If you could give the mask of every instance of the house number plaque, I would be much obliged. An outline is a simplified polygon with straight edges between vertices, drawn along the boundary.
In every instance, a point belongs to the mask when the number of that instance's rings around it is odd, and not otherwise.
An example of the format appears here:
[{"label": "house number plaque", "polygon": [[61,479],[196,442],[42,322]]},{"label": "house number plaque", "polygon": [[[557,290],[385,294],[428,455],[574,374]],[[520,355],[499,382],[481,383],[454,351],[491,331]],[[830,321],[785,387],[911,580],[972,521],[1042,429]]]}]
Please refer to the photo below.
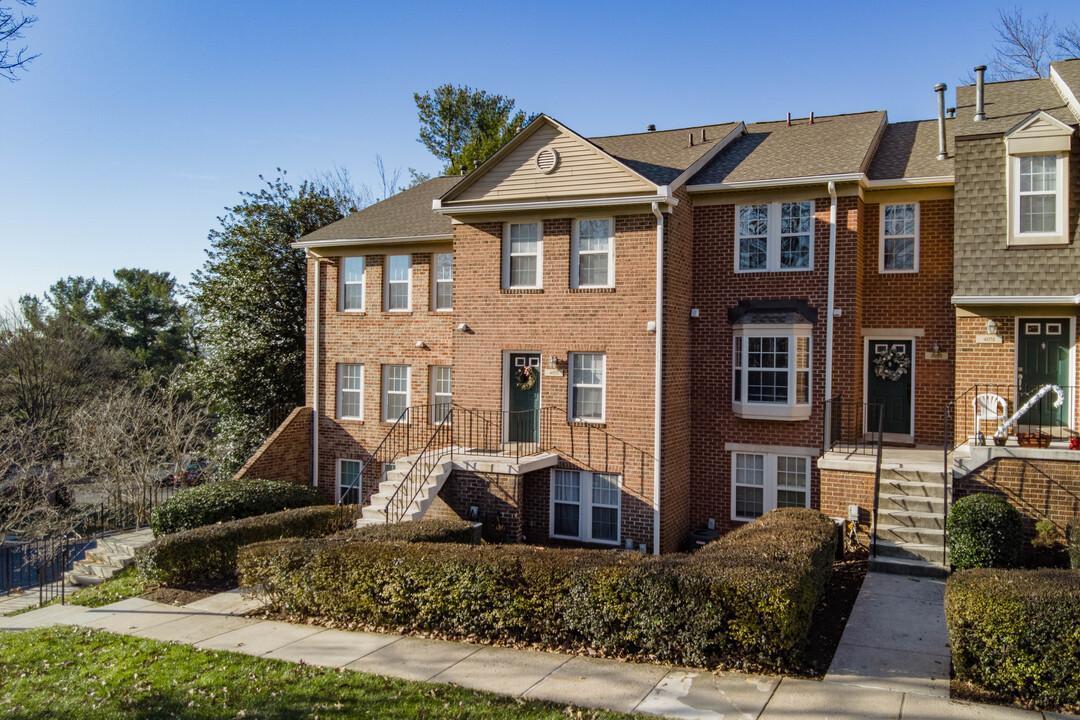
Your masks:
[{"label": "house number plaque", "polygon": [[1000,335],[994,335],[984,334],[984,335],[975,335],[975,342],[978,344],[1000,344],[1004,341]]}]

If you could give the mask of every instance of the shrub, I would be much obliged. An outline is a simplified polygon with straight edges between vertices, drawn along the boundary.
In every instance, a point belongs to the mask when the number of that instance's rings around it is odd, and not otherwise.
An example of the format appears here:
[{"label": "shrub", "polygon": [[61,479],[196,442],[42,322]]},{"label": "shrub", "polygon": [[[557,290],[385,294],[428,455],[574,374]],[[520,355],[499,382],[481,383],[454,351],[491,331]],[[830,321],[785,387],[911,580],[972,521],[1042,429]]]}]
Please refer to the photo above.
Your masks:
[{"label": "shrub", "polygon": [[178,532],[216,523],[275,512],[282,510],[323,504],[325,500],[317,490],[293,482],[252,479],[241,479],[210,483],[180,492],[157,506],[152,512],[151,527],[155,536]]},{"label": "shrub", "polygon": [[549,646],[586,646],[614,654],[696,665],[723,663],[747,667],[783,668],[799,663],[813,612],[830,571],[836,537],[832,522],[814,510],[778,510],[690,555],[647,556],[632,552],[507,546],[325,540],[314,542],[282,541],[250,545],[240,552],[239,570],[244,586],[259,586],[279,610],[308,617],[320,617],[347,626],[431,632],[462,637],[537,643]]},{"label": "shrub", "polygon": [[1020,513],[1002,497],[994,494],[983,493],[963,497],[955,502],[948,515],[947,530],[951,564],[957,569],[1017,567],[1020,563],[1023,538],[1023,528]]},{"label": "shrub", "polygon": [[323,506],[300,508],[200,527],[159,537],[136,552],[136,564],[140,574],[150,582],[165,585],[174,585],[218,579],[232,580],[236,575],[237,554],[240,548],[251,543],[284,538],[321,538],[332,534],[352,524],[359,515],[358,506]]},{"label": "shrub", "polygon": [[1068,522],[1066,534],[1071,569],[1080,569],[1080,516],[1075,516]]},{"label": "shrub", "polygon": [[945,604],[954,668],[957,679],[972,682],[990,691],[1041,705],[1075,705],[1080,703],[1080,645],[1075,641],[1080,635],[1080,574],[1069,570],[1042,569],[1033,571],[980,569],[955,573],[948,581]]},{"label": "shrub", "polygon": [[358,528],[354,527],[343,530],[332,537],[338,540],[418,542],[480,544],[480,525],[464,520],[422,520],[414,522],[404,522],[393,524],[370,525]]}]

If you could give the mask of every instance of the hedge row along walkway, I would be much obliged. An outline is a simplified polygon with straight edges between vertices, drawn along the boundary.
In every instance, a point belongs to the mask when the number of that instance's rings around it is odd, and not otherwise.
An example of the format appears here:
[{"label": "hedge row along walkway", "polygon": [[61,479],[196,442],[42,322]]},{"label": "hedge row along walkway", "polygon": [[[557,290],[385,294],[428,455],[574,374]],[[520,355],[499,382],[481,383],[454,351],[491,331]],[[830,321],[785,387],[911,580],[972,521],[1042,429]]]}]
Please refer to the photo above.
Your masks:
[{"label": "hedge row along walkway", "polygon": [[77,625],[137,636],[314,665],[342,668],[427,682],[446,683],[513,696],[668,717],[710,720],[889,720],[940,720],[946,718],[973,720],[1062,718],[1066,716],[952,702],[926,695],[786,678],[754,676],[736,673],[713,674],[690,669],[424,639],[394,635],[343,631],[240,617],[258,606],[235,591],[214,596],[180,608],[135,598],[94,609],[71,606],[52,606],[0,620],[0,629],[15,630],[58,624]]}]

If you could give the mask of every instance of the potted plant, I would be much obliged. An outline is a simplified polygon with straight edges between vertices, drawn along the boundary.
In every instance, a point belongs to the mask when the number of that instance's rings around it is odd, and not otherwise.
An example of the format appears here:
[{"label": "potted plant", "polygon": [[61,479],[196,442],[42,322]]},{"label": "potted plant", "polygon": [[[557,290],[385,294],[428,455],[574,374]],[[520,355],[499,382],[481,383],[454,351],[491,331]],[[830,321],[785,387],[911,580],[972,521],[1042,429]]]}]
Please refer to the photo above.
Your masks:
[{"label": "potted plant", "polygon": [[1018,433],[1017,440],[1018,444],[1022,447],[1030,447],[1049,448],[1052,436],[1047,433],[1029,433]]}]

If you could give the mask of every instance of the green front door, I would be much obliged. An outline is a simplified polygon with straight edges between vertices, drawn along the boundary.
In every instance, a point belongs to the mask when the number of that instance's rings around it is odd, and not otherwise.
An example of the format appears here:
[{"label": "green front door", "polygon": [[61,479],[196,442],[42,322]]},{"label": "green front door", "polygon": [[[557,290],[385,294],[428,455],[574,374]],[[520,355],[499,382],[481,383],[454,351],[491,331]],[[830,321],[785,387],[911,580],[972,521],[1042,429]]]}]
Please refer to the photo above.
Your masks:
[{"label": "green front door", "polygon": [[1017,368],[1017,381],[1019,392],[1017,404],[1022,405],[1042,386],[1048,384],[1061,386],[1065,390],[1066,400],[1059,409],[1052,406],[1057,394],[1050,392],[1020,419],[1019,425],[1063,426],[1068,425],[1068,384],[1070,322],[1068,318],[1052,319],[1018,319],[1019,329]]},{"label": "green front door", "polygon": [[[508,412],[506,433],[508,442],[539,442],[540,374],[541,359],[539,354],[527,353],[511,353],[509,356],[507,386],[509,390]],[[535,378],[530,387],[523,387],[523,370],[528,367]]]},{"label": "green front door", "polygon": [[[866,428],[867,433],[876,433],[879,425],[876,404],[882,409],[884,416],[881,421],[882,432],[887,435],[912,436],[912,363],[913,340],[870,340],[867,364],[867,400],[868,404]],[[895,359],[888,363],[876,363],[877,359],[892,350],[895,356],[907,358],[906,369],[902,369],[904,363]]]}]

